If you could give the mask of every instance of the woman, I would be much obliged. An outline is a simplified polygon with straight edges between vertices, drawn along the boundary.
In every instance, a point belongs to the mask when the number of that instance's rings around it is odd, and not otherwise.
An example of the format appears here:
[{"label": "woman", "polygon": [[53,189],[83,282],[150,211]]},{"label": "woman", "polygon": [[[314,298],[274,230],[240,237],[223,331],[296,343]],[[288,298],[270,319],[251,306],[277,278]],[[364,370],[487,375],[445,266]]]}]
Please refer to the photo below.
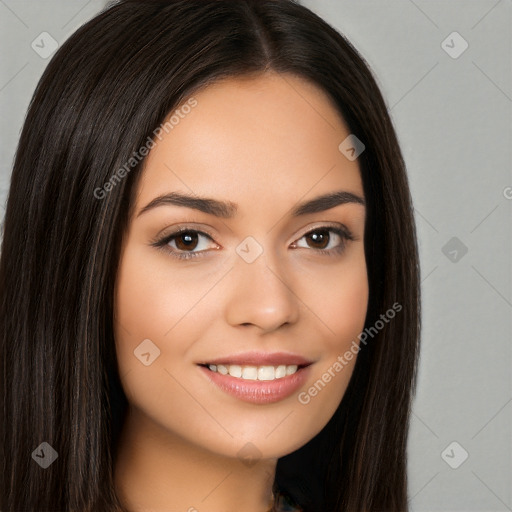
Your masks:
[{"label": "woman", "polygon": [[0,510],[132,511],[147,510],[201,510],[407,511],[406,447],[410,405],[415,386],[420,327],[419,273],[417,243],[405,167],[385,103],[365,62],[342,36],[312,12],[290,0],[124,0],[114,4],[78,30],[55,54],[37,88],[19,141],[5,216],[0,266],[2,397]]}]

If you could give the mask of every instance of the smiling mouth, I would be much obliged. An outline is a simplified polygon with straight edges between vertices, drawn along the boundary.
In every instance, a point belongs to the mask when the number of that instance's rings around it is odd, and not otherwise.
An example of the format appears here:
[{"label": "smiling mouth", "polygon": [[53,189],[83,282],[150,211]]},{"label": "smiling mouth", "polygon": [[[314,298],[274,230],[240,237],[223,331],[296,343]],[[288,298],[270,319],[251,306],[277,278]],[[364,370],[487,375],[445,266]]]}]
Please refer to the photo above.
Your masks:
[{"label": "smiling mouth", "polygon": [[295,365],[266,365],[256,366],[250,365],[220,364],[199,364],[212,372],[237,378],[244,380],[259,381],[270,381],[279,380],[296,373],[311,364]]}]

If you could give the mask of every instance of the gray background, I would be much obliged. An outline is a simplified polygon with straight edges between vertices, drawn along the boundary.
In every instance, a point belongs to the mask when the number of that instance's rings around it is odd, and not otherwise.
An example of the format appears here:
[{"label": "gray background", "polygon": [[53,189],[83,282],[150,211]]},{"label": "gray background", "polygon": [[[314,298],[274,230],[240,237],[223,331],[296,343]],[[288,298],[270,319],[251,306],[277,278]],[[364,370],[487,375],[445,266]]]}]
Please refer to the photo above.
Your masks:
[{"label": "gray background", "polygon": [[[409,442],[409,490],[411,511],[512,511],[511,433],[512,393],[511,381],[512,297],[511,282],[512,184],[511,165],[512,101],[512,0],[303,0],[303,4],[312,9],[347,36],[372,67],[389,106],[407,164],[416,213],[422,272],[423,326],[418,390],[414,403]],[[0,218],[3,218],[13,157],[28,103],[49,58],[42,58],[31,46],[33,41],[42,46],[40,34],[47,31],[59,44],[106,5],[104,0],[0,0],[1,53],[0,78],[1,135],[0,156]],[[458,58],[451,57],[463,48],[463,40],[450,35],[456,30],[470,46]],[[460,465],[466,451],[469,457]]]}]

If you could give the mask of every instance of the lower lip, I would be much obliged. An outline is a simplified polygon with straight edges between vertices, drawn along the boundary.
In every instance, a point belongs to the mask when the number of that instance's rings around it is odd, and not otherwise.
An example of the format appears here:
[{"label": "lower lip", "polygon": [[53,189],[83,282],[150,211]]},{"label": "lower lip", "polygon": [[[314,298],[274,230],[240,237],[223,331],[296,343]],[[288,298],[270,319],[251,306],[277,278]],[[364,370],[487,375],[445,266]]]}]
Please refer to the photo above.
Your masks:
[{"label": "lower lip", "polygon": [[200,370],[215,384],[223,391],[243,401],[255,404],[268,404],[277,402],[286,398],[299,389],[305,382],[309,375],[311,365],[300,369],[292,375],[270,381],[248,380],[243,379],[221,374],[210,370],[207,367],[199,366]]}]

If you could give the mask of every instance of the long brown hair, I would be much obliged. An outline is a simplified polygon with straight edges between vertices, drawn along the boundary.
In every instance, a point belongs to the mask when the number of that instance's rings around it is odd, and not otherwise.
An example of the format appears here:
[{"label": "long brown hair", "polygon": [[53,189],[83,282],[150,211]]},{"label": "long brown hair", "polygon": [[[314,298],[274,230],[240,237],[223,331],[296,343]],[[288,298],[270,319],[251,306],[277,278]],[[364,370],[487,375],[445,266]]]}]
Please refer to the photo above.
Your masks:
[{"label": "long brown hair", "polygon": [[[364,143],[366,148],[359,158],[367,210],[364,241],[370,294],[365,326],[371,328],[394,303],[403,306],[399,314],[371,336],[359,354],[349,386],[336,413],[323,430],[303,448],[278,460],[275,486],[289,493],[306,512],[407,511],[406,447],[411,400],[415,390],[420,334],[420,305],[418,253],[412,205],[404,162],[384,100],[367,64],[346,39],[322,19],[293,0],[124,0],[114,3],[74,33],[54,55],[38,85],[28,111],[16,155],[4,221],[0,271],[0,411],[0,510],[5,511],[123,511],[114,490],[113,471],[116,446],[127,403],[118,376],[113,333],[113,295],[122,238],[142,163],[137,165],[104,196],[96,194],[147,140],[170,112],[195,92],[224,77],[249,76],[268,70],[302,76],[326,91],[353,134]],[[45,441],[59,453],[56,461],[44,470],[30,456]]]}]

